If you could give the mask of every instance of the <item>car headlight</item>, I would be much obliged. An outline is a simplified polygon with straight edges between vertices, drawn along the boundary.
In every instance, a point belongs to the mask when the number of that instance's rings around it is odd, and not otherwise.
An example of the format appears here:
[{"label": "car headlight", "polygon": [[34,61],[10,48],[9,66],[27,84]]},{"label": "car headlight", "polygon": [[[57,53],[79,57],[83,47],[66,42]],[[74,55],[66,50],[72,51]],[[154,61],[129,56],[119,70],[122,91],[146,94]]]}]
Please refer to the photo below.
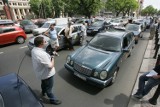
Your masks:
[{"label": "car headlight", "polygon": [[94,72],[93,76],[96,77],[98,77],[98,72]]},{"label": "car headlight", "polygon": [[70,64],[73,65],[73,61],[71,59]]},{"label": "car headlight", "polygon": [[102,79],[102,80],[106,78],[107,76],[107,72],[106,71],[102,71],[100,74],[100,79]]},{"label": "car headlight", "polygon": [[70,63],[71,59],[70,55],[69,57],[68,55],[66,62],[66,63]]}]

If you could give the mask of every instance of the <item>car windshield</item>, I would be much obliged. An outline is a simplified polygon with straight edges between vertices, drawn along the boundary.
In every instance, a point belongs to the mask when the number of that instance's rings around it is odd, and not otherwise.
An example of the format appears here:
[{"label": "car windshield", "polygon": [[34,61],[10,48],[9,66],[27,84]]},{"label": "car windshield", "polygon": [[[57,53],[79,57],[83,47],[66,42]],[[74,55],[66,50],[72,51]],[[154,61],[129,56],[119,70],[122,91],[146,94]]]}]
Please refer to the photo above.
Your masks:
[{"label": "car windshield", "polygon": [[50,24],[51,23],[44,23],[42,27],[40,28],[49,28]]},{"label": "car windshield", "polygon": [[90,41],[89,46],[93,46],[92,47],[107,51],[111,51],[118,52],[121,50],[121,40],[118,38],[110,36],[102,35],[98,35],[96,36]]},{"label": "car windshield", "polygon": [[115,23],[119,23],[121,21],[117,20],[111,20],[111,22]]},{"label": "car windshield", "polygon": [[4,102],[2,97],[0,93],[0,107],[4,107]]},{"label": "car windshield", "polygon": [[129,24],[126,26],[126,30],[138,31],[139,27],[138,25],[133,25]]},{"label": "car windshield", "polygon": [[58,34],[60,32],[62,28],[58,27],[55,27]]},{"label": "car windshield", "polygon": [[25,25],[33,25],[33,22],[26,20],[20,22],[22,23],[20,24]]},{"label": "car windshield", "polygon": [[102,26],[103,22],[104,21],[97,21],[93,23],[92,26]]}]

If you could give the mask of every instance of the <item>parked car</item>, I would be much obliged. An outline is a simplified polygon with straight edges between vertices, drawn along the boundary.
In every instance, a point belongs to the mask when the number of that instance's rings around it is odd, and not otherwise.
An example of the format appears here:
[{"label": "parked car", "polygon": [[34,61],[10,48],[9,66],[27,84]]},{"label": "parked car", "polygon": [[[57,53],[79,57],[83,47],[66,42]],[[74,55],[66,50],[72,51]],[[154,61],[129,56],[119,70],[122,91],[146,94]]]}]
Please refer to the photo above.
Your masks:
[{"label": "parked car", "polygon": [[108,23],[104,20],[100,20],[93,22],[87,29],[87,35],[90,35],[95,36],[97,33],[105,31],[110,27],[111,27],[110,23]]},{"label": "parked car", "polygon": [[9,25],[13,26],[14,24],[15,23],[11,20],[0,20],[0,26],[11,26]]},{"label": "parked car", "polygon": [[114,28],[116,26],[124,26],[123,20],[121,19],[112,19],[110,22],[112,26],[113,24]]},{"label": "parked car", "polygon": [[145,31],[146,29],[146,23],[144,19],[136,19],[138,20],[134,20],[133,23],[137,24],[142,25],[142,31]]},{"label": "parked car", "polygon": [[28,83],[24,83],[26,82],[16,74],[14,73],[13,73],[3,76],[0,77],[0,107],[44,107],[43,105],[27,84]]},{"label": "parked car", "polygon": [[76,76],[85,81],[96,86],[104,88],[105,86],[113,84],[115,82],[120,66],[120,62],[122,62],[129,56],[130,56],[135,43],[134,42],[134,36],[133,32],[128,32],[115,30],[113,31],[109,31],[101,33],[98,33],[89,43],[84,46],[81,47],[69,55],[68,54],[67,59],[65,65],[64,65],[67,70]]},{"label": "parked car", "polygon": [[8,44],[11,43],[15,42],[20,44],[24,43],[27,37],[23,29],[19,27],[15,26],[9,26],[5,27],[0,27],[0,45]]},{"label": "parked car", "polygon": [[[74,30],[73,31],[71,35],[72,35],[72,44],[80,44],[82,39],[81,30],[82,24],[74,24],[76,25],[72,25]],[[59,49],[65,48],[67,45],[66,41],[65,40],[64,33],[65,35],[64,29],[65,31],[65,26],[63,25],[59,25],[61,26],[55,26],[56,29],[60,38],[59,39],[59,46],[60,44]],[[49,43],[50,38],[48,36],[42,35],[38,35],[45,38],[44,39],[46,42],[45,49],[48,50],[46,51],[50,53],[51,48],[50,45],[50,41]],[[34,39],[38,36],[34,37],[29,40],[28,47],[31,51],[32,50],[34,46]]]},{"label": "parked car", "polygon": [[134,33],[135,38],[135,42],[137,45],[139,38],[140,36],[142,39],[143,35],[143,30],[142,32],[143,28],[141,25],[137,24],[127,24],[125,29],[128,31],[130,31]]},{"label": "parked car", "polygon": [[33,21],[27,20],[22,20],[21,22],[20,20],[20,25],[25,32],[27,33],[31,33],[33,29],[35,29],[39,27],[32,22]]},{"label": "parked car", "polygon": [[50,25],[54,23],[57,25],[55,26],[64,26],[68,23],[68,19],[66,18],[54,18],[56,19],[51,19],[43,24],[42,27],[32,30],[34,31],[32,32],[34,36],[36,36],[42,34],[49,29]]}]

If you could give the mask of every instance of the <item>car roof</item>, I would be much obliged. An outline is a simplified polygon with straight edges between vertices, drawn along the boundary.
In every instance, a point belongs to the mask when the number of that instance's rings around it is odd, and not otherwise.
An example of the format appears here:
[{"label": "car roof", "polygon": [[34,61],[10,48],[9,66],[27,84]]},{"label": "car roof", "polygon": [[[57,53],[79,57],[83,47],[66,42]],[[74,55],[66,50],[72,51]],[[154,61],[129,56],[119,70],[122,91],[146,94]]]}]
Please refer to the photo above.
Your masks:
[{"label": "car roof", "polygon": [[100,33],[98,34],[103,35],[113,37],[120,38],[121,39],[124,35],[124,34],[128,33],[128,31],[124,31],[114,30],[109,30],[111,31],[102,32],[104,33]]}]

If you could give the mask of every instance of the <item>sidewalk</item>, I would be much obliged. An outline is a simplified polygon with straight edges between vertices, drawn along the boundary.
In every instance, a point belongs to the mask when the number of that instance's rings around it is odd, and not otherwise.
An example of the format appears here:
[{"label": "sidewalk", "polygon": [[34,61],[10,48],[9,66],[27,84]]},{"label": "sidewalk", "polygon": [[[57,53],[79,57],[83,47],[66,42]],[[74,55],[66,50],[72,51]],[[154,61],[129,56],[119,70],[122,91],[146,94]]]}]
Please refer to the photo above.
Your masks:
[{"label": "sidewalk", "polygon": [[[134,88],[132,92],[132,95],[137,91],[138,87],[139,76],[143,74],[143,73],[148,71],[152,69],[155,65],[156,61],[156,59],[153,59],[154,53],[155,52],[154,47],[154,40],[149,40],[147,48],[145,52],[145,53],[141,67],[136,81]],[[149,92],[151,93],[149,93],[145,96],[144,97],[144,98],[140,100],[136,100],[132,98],[132,97],[131,95],[131,99],[130,99],[128,107],[160,107],[160,97],[157,101],[157,105],[150,105],[152,104],[148,103],[148,99],[149,99],[153,96],[155,91],[157,87],[155,87]]]}]

